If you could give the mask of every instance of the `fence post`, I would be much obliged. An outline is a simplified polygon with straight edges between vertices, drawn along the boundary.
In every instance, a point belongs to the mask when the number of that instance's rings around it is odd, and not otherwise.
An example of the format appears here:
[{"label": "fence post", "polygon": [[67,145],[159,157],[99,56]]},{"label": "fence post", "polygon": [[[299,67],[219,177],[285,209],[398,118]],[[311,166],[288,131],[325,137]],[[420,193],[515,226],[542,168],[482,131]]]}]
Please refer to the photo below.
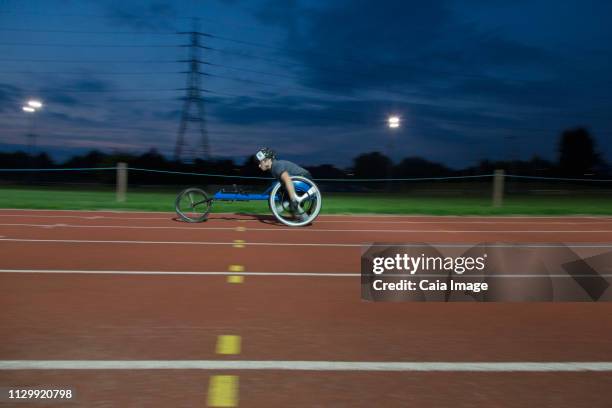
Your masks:
[{"label": "fence post", "polygon": [[493,207],[500,207],[503,205],[504,187],[504,169],[499,169],[494,171],[493,190]]},{"label": "fence post", "polygon": [[116,202],[125,202],[126,198],[127,186],[127,164],[123,162],[118,162],[116,169],[117,173],[116,174]]}]

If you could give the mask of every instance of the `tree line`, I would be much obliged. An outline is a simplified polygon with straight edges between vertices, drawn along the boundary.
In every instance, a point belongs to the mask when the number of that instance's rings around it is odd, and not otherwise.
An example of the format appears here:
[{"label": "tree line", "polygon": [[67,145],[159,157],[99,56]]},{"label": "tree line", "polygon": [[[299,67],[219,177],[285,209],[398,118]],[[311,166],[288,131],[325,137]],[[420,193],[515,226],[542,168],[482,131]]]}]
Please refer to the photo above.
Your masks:
[{"label": "tree line", "polygon": [[[611,176],[610,167],[597,151],[595,140],[585,128],[578,128],[564,131],[559,140],[557,161],[551,161],[535,156],[529,160],[510,160],[502,161],[482,160],[477,165],[459,169],[453,169],[443,164],[434,162],[421,157],[407,157],[396,163],[381,152],[371,152],[362,154],[352,159],[352,166],[345,168],[339,168],[332,164],[325,164],[314,166],[306,166],[315,178],[381,178],[440,177],[485,174],[490,174],[497,169],[504,169],[507,173],[530,176],[602,178]],[[220,159],[208,161],[197,159],[189,163],[170,160],[153,149],[140,155],[118,153],[105,153],[94,150],[82,155],[77,155],[58,164],[46,153],[31,155],[21,151],[10,153],[0,153],[0,167],[5,169],[18,168],[71,168],[114,167],[117,162],[126,162],[131,167],[161,170],[246,176],[261,176],[254,157],[249,155],[242,163],[237,163],[230,159]],[[155,177],[156,183],[163,184],[177,178],[160,174]],[[131,174],[131,181],[137,181],[141,176]],[[151,176],[142,175],[143,182]],[[67,177],[58,175],[48,176],[54,178]],[[70,177],[80,177],[78,174]]]}]

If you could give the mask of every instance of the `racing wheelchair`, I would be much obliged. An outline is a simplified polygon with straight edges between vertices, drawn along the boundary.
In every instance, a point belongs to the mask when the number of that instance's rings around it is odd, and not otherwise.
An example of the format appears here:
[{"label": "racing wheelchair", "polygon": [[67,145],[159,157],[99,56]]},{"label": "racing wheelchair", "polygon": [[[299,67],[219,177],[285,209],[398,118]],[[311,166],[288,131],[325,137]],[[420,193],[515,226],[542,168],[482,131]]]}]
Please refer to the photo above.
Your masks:
[{"label": "racing wheelchair", "polygon": [[206,221],[214,201],[267,201],[269,208],[277,220],[285,225],[295,227],[308,225],[316,219],[321,209],[322,201],[322,195],[317,185],[310,179],[299,176],[290,176],[295,188],[298,206],[297,215],[291,211],[289,195],[281,183],[277,181],[272,184],[262,193],[251,193],[238,189],[235,185],[232,191],[221,189],[211,196],[202,189],[197,187],[190,187],[179,193],[175,202],[175,209],[179,218],[187,222],[194,223]]}]

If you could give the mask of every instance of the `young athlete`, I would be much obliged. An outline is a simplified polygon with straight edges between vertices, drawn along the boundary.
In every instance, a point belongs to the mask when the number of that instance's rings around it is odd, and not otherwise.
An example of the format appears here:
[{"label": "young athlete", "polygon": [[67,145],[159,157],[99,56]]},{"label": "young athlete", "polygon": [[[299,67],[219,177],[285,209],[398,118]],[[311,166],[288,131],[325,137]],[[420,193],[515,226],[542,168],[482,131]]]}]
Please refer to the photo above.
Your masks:
[{"label": "young athlete", "polygon": [[277,160],[274,151],[268,148],[262,148],[255,155],[259,163],[259,168],[263,171],[270,171],[272,175],[282,183],[289,195],[290,201],[290,210],[296,217],[301,218],[304,216],[301,212],[298,204],[294,186],[290,176],[301,176],[310,179],[312,178],[311,174],[305,169],[292,162],[285,160]]}]

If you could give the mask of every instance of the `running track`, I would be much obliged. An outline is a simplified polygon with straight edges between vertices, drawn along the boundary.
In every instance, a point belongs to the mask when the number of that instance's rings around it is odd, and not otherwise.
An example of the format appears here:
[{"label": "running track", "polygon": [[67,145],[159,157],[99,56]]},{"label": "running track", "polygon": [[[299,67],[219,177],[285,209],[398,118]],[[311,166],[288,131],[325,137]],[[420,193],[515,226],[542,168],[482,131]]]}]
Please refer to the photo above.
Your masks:
[{"label": "running track", "polygon": [[216,214],[206,223],[192,225],[175,221],[170,213],[137,213],[0,210],[0,387],[66,386],[76,390],[76,401],[67,404],[51,403],[47,406],[128,407],[282,406],[287,407],[444,407],[608,407],[612,405],[612,306],[608,303],[490,303],[369,303],[360,301],[359,272],[360,244],[370,242],[533,242],[612,243],[612,217],[441,217],[321,216],[313,227],[293,229],[275,225],[270,218],[259,219],[248,215]]}]

